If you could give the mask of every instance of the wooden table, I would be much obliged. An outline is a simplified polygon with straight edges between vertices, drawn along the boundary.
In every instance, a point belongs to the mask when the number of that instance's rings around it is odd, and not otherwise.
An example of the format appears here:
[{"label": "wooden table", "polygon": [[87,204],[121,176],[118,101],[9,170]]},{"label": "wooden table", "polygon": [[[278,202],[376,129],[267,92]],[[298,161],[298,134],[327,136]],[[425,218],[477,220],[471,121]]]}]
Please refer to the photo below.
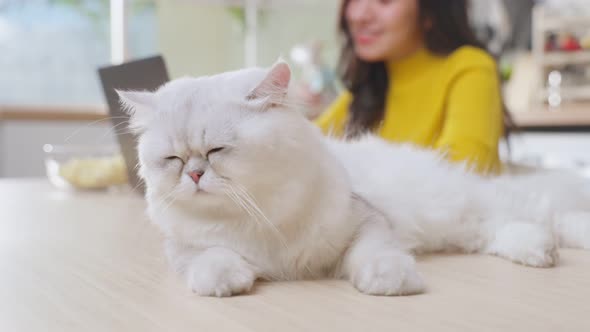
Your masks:
[{"label": "wooden table", "polygon": [[590,251],[563,251],[561,264],[556,269],[533,269],[520,266],[492,257],[460,256],[432,256],[419,259],[419,267],[430,287],[425,295],[405,297],[372,297],[359,294],[345,281],[319,281],[272,283],[258,283],[251,295],[222,299],[198,297],[189,292],[182,280],[168,271],[160,249],[160,235],[143,217],[144,203],[141,198],[130,194],[66,193],[55,190],[43,180],[0,180],[0,331],[319,331],[590,331]]}]

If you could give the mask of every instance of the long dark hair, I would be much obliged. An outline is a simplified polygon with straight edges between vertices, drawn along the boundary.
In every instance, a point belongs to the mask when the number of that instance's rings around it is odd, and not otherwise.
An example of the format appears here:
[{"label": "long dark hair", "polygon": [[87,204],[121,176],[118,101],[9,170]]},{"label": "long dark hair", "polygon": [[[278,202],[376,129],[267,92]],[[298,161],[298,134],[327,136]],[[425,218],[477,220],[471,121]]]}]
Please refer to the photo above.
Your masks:
[{"label": "long dark hair", "polygon": [[[384,118],[386,96],[391,79],[388,75],[384,62],[367,62],[358,58],[354,50],[353,40],[346,20],[345,13],[349,0],[344,0],[340,9],[339,28],[344,40],[338,68],[343,84],[354,95],[349,111],[347,130],[349,136],[355,136],[366,131],[376,129]],[[448,55],[462,46],[473,46],[487,51],[486,47],[478,40],[470,24],[468,16],[468,0],[418,0],[420,26],[425,27],[428,20],[429,28],[423,30],[425,46],[432,53],[443,56]],[[505,135],[512,126],[512,121],[504,106]]]}]

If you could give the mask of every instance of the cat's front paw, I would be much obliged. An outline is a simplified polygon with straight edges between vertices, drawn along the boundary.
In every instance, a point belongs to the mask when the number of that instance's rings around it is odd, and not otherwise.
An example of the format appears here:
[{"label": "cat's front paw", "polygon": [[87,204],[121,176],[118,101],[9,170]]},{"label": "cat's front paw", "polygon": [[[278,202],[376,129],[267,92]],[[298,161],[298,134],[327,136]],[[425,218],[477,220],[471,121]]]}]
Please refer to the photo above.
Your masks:
[{"label": "cat's front paw", "polygon": [[187,271],[188,285],[192,291],[202,296],[207,296],[226,297],[245,293],[249,291],[252,287],[256,278],[255,274],[249,264],[244,261],[241,257],[225,257],[221,260],[207,255],[203,255],[193,260]]},{"label": "cat's front paw", "polygon": [[425,290],[425,285],[421,277],[417,272],[414,258],[407,254],[396,250],[381,252],[373,258],[366,262],[352,278],[352,282],[357,289],[365,294],[390,296],[399,295],[409,295],[421,293]]}]

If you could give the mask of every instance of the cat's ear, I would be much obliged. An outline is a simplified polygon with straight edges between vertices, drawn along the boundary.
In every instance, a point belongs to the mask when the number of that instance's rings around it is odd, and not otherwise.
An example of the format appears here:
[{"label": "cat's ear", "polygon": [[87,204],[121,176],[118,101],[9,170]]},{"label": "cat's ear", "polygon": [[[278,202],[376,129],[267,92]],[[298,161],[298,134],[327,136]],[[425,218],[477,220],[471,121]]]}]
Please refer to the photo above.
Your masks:
[{"label": "cat's ear", "polygon": [[280,58],[270,69],[263,80],[247,95],[246,99],[251,102],[258,103],[265,106],[264,108],[280,105],[284,103],[288,90],[291,77],[291,71],[288,64]]},{"label": "cat's ear", "polygon": [[119,96],[121,105],[122,105],[125,112],[130,115],[130,123],[129,128],[137,133],[144,130],[152,118],[155,111],[156,103],[156,98],[155,93],[146,91],[129,91],[115,90]]}]

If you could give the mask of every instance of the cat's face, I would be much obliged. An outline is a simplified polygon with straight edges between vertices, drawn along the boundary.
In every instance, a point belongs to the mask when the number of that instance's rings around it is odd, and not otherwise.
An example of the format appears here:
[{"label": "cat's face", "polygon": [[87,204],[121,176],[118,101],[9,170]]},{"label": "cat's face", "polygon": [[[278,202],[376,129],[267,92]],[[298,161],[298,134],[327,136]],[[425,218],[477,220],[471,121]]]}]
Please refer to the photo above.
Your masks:
[{"label": "cat's face", "polygon": [[165,200],[185,201],[198,207],[223,208],[230,202],[254,197],[284,176],[285,164],[294,158],[297,152],[289,149],[297,139],[295,130],[290,129],[294,123],[305,121],[296,112],[283,105],[291,73],[285,63],[279,63],[269,70],[251,69],[194,79],[180,79],[169,83],[154,93],[144,92],[119,92],[123,101],[132,112],[131,125],[140,135],[138,150],[141,166],[140,173],[146,184],[149,192]]}]

